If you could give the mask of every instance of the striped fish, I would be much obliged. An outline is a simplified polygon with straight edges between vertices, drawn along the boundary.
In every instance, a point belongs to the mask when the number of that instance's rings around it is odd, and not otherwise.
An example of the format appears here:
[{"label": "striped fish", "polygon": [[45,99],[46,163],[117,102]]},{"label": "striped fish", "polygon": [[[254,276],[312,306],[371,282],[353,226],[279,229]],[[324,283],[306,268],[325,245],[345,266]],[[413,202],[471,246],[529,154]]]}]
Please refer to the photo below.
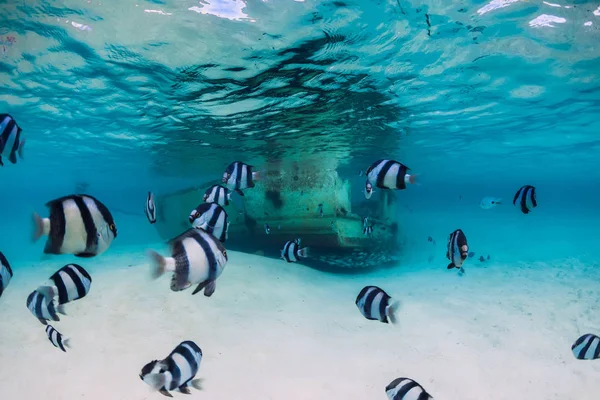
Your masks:
[{"label": "striped fish", "polygon": [[220,185],[216,184],[207,189],[203,197],[203,201],[207,203],[216,203],[223,207],[228,206],[231,199],[231,192],[228,191],[228,189]]},{"label": "striped fish", "polygon": [[468,246],[466,237],[462,230],[458,229],[450,234],[447,245],[447,252],[446,257],[450,260],[450,264],[448,264],[447,269],[458,268],[462,274],[464,273],[464,269],[462,266],[464,262],[468,256]]},{"label": "striped fish", "polygon": [[201,229],[211,234],[221,241],[221,243],[225,243],[228,237],[229,222],[227,213],[223,207],[216,203],[203,203],[190,212],[189,220],[194,228]]},{"label": "striped fish", "polygon": [[255,182],[254,181],[260,178],[259,172],[253,171],[254,167],[239,161],[235,161],[228,165],[223,175],[222,182],[226,184],[229,189],[236,191],[243,196],[242,189],[251,188],[255,186]]},{"label": "striped fish", "polygon": [[221,275],[228,259],[226,250],[221,242],[212,235],[200,229],[191,228],[169,242],[172,257],[164,257],[150,249],[149,254],[153,262],[152,276],[155,280],[166,272],[173,272],[170,288],[175,291],[185,290],[193,285],[198,285],[192,294],[195,294],[204,289],[204,295],[210,297],[216,289],[216,279]]},{"label": "striped fish", "polygon": [[148,192],[148,193],[145,205],[145,213],[150,224],[152,224],[156,223],[156,208],[154,200],[154,195],[152,192]]},{"label": "striped fish", "polygon": [[288,263],[297,262],[300,258],[304,258],[308,257],[309,248],[307,247],[300,249],[300,245],[301,239],[297,239],[295,240],[286,242],[281,252],[281,258],[288,262]]},{"label": "striped fish", "polygon": [[415,176],[407,173],[410,168],[394,160],[381,159],[374,162],[366,171],[367,178],[369,182],[379,188],[390,189],[406,189],[406,184],[415,184]]},{"label": "striped fish", "polygon": [[391,302],[392,298],[383,290],[376,286],[366,286],[361,290],[356,299],[355,303],[362,315],[369,320],[377,320],[384,323],[390,323],[394,324],[397,322],[396,313],[400,303],[397,301]]},{"label": "striped fish", "polygon": [[35,226],[34,241],[44,235],[48,237],[43,253],[50,254],[73,254],[78,257],[93,257],[106,251],[112,242],[117,236],[117,230],[112,215],[106,206],[94,197],[87,195],[70,195],[50,201],[46,204],[50,212],[49,218],[42,218],[36,213],[32,214]]},{"label": "striped fish", "polygon": [[536,192],[536,188],[530,185],[525,185],[518,190],[515,195],[513,199],[513,205],[519,207],[522,213],[527,214],[532,211],[533,208],[537,207]]},{"label": "striped fish", "polygon": [[70,338],[65,337],[55,329],[55,328],[48,324],[45,331],[50,342],[56,347],[60,349],[64,352],[66,352],[66,348],[70,348]]},{"label": "striped fish", "polygon": [[21,140],[21,134],[22,130],[11,116],[7,114],[0,114],[0,166],[3,166],[2,156],[6,156],[11,163],[16,164],[17,160],[17,153],[22,160],[23,158],[23,151],[25,140]]},{"label": "striped fish", "polygon": [[576,358],[582,360],[592,360],[600,358],[600,337],[596,335],[592,334],[585,334],[578,339],[572,346],[572,351],[575,357]]},{"label": "striped fish", "polygon": [[37,289],[38,292],[51,299],[58,295],[58,304],[64,304],[85,297],[90,290],[92,279],[88,272],[82,266],[75,264],[68,264],[60,269],[52,275],[49,279],[53,282],[54,286],[42,286]]},{"label": "striped fish", "polygon": [[31,312],[41,323],[45,325],[47,324],[46,320],[61,321],[57,314],[57,311],[62,314],[64,314],[64,309],[63,311],[62,305],[55,307],[54,302],[51,298],[47,297],[36,291],[33,291],[28,297],[26,303],[27,307]]},{"label": "striped fish", "polygon": [[202,358],[202,352],[199,346],[192,341],[184,341],[177,346],[164,360],[154,360],[144,366],[139,375],[141,379],[155,390],[168,397],[173,397],[168,391],[178,390],[185,394],[191,394],[190,387],[201,390],[201,379],[194,379],[199,369]]},{"label": "striped fish", "polygon": [[13,275],[13,272],[8,261],[2,252],[0,252],[0,298],[7,287]]},{"label": "striped fish", "polygon": [[433,397],[428,393],[425,390],[422,386],[413,380],[408,378],[397,378],[387,385],[386,389],[386,393],[389,400],[433,400]]}]

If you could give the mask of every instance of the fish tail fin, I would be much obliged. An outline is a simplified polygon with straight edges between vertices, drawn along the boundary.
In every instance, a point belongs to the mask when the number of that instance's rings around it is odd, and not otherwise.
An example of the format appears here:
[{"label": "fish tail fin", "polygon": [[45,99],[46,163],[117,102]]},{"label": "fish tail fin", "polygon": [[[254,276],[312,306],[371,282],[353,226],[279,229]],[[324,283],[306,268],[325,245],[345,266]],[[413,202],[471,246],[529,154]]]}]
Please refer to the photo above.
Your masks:
[{"label": "fish tail fin", "polygon": [[405,183],[408,184],[416,184],[420,186],[420,183],[418,183],[419,179],[417,179],[419,176],[419,174],[406,174],[405,177]]},{"label": "fish tail fin", "polygon": [[303,248],[298,250],[298,255],[301,257],[305,258],[309,257],[309,253],[310,253],[309,247],[305,247]]},{"label": "fish tail fin", "polygon": [[53,286],[40,286],[35,290],[39,293],[45,297],[51,300],[56,296],[57,292]]},{"label": "fish tail fin", "polygon": [[252,174],[253,179],[259,181],[262,179],[263,172],[261,171],[253,171]]},{"label": "fish tail fin", "polygon": [[203,379],[199,378],[195,379],[190,382],[190,386],[191,386],[198,390],[203,390],[202,385]]},{"label": "fish tail fin", "polygon": [[496,204],[502,204],[503,199],[501,198],[500,198],[496,200]]},{"label": "fish tail fin", "polygon": [[163,373],[153,373],[146,375],[143,379],[151,388],[155,390],[159,390],[165,385],[166,381],[166,375]]},{"label": "fish tail fin", "polygon": [[68,348],[72,348],[71,339],[72,338],[67,337],[63,337],[62,343],[64,347]]},{"label": "fish tail fin", "polygon": [[67,315],[63,304],[61,304],[56,307],[56,311],[61,314],[66,316]]},{"label": "fish tail fin", "polygon": [[33,236],[32,238],[33,242],[37,241],[41,236],[45,234],[44,224],[44,220],[35,212],[34,212],[32,217],[33,219]]},{"label": "fish tail fin", "polygon": [[451,269],[456,268],[456,265],[454,263],[450,263],[447,267],[447,269]]},{"label": "fish tail fin", "polygon": [[23,139],[20,143],[17,152],[19,156],[19,158],[24,159],[23,154],[24,147],[26,140],[27,139]]},{"label": "fish tail fin", "polygon": [[153,264],[151,266],[151,279],[157,279],[169,270],[174,270],[174,266],[169,264],[174,264],[172,258],[166,258],[156,252],[152,250],[148,250],[147,254],[150,257]]},{"label": "fish tail fin", "polygon": [[386,314],[389,320],[392,324],[396,324],[398,321],[397,317],[397,313],[400,307],[400,302],[398,301],[394,301],[393,303],[389,305],[386,309]]}]

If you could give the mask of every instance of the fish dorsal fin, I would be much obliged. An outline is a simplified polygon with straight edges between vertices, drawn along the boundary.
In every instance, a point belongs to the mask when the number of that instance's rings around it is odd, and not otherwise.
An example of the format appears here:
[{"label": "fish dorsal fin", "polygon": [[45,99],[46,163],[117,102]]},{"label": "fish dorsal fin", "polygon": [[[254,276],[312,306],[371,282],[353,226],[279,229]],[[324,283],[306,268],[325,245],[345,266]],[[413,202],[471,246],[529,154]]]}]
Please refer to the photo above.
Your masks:
[{"label": "fish dorsal fin", "polygon": [[173,250],[173,247],[175,243],[183,241],[184,239],[196,236],[198,233],[198,229],[194,228],[190,228],[184,232],[168,241],[168,244],[171,250]]},{"label": "fish dorsal fin", "polygon": [[68,195],[70,196],[65,196],[49,201],[45,204],[46,207],[51,208],[52,208],[57,205],[61,204],[66,200],[68,200],[73,199],[74,195]]}]

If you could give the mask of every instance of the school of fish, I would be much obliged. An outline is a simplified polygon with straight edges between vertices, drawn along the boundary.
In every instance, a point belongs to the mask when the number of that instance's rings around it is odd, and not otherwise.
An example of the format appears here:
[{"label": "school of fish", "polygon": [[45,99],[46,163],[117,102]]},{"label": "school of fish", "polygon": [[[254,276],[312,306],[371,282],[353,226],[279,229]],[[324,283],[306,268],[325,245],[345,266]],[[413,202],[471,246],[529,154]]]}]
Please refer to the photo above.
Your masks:
[{"label": "school of fish", "polygon": [[[182,291],[195,286],[192,295],[201,292],[208,298],[215,293],[217,279],[221,277],[228,261],[227,251],[224,245],[228,237],[229,219],[226,209],[234,192],[244,197],[243,191],[254,187],[262,175],[254,166],[236,160],[226,167],[222,177],[222,185],[214,185],[207,189],[200,204],[188,214],[190,227],[169,242],[170,254],[165,256],[153,250],[147,251],[151,262],[151,275],[155,280],[167,273],[171,274],[171,291]],[[47,237],[43,253],[56,255],[71,254],[84,260],[103,254],[117,237],[117,227],[110,211],[99,199],[87,194],[69,194],[46,203],[49,215],[45,218],[33,212],[33,241]],[[34,289],[26,299],[26,306],[34,317],[44,326],[46,336],[53,346],[64,352],[72,347],[71,338],[64,335],[47,322],[60,322],[59,314],[66,316],[65,305],[84,298],[90,293],[92,277],[80,264],[67,264],[50,276],[47,283]],[[196,378],[202,358],[202,350],[194,341],[183,340],[164,359],[149,361],[139,372],[140,379],[156,391],[171,398],[173,391],[189,394],[191,388],[202,390],[201,379]],[[417,174],[409,174],[410,168],[395,160],[379,159],[371,164],[364,174],[366,178],[364,193],[366,199],[370,199],[377,188],[383,190],[403,190],[417,182]],[[367,284],[357,295],[354,303],[364,318],[387,324],[396,324],[401,303],[379,287]],[[25,140],[21,138],[22,130],[9,114],[0,114],[0,167],[4,156],[15,165],[18,154],[21,158]],[[465,273],[464,262],[476,253],[470,252],[466,235],[461,229],[454,229],[449,235],[446,246],[447,270],[457,269],[461,275]],[[409,378],[401,377],[393,380],[384,390],[389,400],[434,399],[420,384]],[[600,337],[590,333],[582,336],[573,343],[572,352],[577,360],[600,360]],[[537,208],[536,187],[524,184],[514,195],[513,205],[525,215]],[[294,238],[284,243],[280,258],[289,263],[295,263],[309,256],[309,248],[301,245],[301,238]],[[15,271],[0,251],[0,297],[6,291]],[[148,192],[145,202],[144,212],[150,224],[157,223],[157,210],[154,192]],[[488,210],[502,204],[502,199],[488,196],[481,199],[480,208]],[[370,235],[374,229],[367,216],[361,220],[364,235]],[[265,223],[265,234],[270,234],[271,228]],[[319,213],[323,217],[323,205],[319,204]],[[429,236],[428,241],[435,244],[435,240]],[[480,261],[486,261],[482,255]]]}]

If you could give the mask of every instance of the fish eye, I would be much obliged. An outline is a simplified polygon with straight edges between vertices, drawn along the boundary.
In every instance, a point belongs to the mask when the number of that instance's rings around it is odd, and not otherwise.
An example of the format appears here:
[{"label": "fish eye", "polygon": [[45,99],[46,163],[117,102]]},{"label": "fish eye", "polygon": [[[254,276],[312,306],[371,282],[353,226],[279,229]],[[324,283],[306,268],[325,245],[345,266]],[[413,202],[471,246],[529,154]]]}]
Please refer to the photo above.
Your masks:
[{"label": "fish eye", "polygon": [[116,228],[115,224],[110,224],[109,229],[112,231],[114,231]]}]

